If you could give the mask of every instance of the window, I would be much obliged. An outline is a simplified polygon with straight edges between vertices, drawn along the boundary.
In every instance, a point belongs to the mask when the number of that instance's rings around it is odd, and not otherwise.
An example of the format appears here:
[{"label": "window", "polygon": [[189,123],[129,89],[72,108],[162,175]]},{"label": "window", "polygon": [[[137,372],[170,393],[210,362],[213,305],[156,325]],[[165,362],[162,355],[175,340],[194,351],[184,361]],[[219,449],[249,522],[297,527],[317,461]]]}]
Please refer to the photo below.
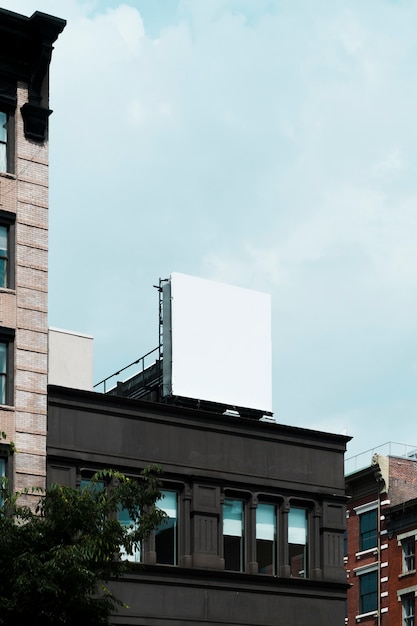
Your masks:
[{"label": "window", "polygon": [[13,372],[13,343],[14,331],[11,329],[2,328],[0,334],[0,404],[5,405],[13,405],[13,382],[12,378]]},{"label": "window", "polygon": [[0,288],[6,288],[13,289],[15,285],[14,276],[14,244],[15,222],[15,215],[12,213],[0,210]]},{"label": "window", "polygon": [[225,570],[240,571],[244,571],[244,504],[242,500],[229,499],[225,499],[223,506],[223,542],[225,565]]},{"label": "window", "polygon": [[411,572],[415,570],[415,538],[414,536],[402,540],[401,544],[402,548],[402,553],[403,573]]},{"label": "window", "polygon": [[291,576],[304,578],[308,577],[308,513],[307,509],[295,507],[291,507],[288,516],[288,533],[289,555],[289,561]]},{"label": "window", "polygon": [[[118,514],[118,519],[120,524],[124,527],[133,530],[136,528],[136,524],[131,518],[128,510],[124,508],[120,508]],[[128,554],[122,546],[120,549],[122,559],[134,562],[141,562],[141,546],[137,545],[133,550],[132,554]]]},{"label": "window", "polygon": [[7,362],[8,344],[1,341],[0,346],[0,404],[6,404],[7,394]]},{"label": "window", "polygon": [[8,241],[8,227],[0,224],[0,287],[8,287],[8,252],[9,248]]},{"label": "window", "polygon": [[369,511],[360,514],[360,543],[359,547],[360,551],[364,551],[373,548],[377,546],[377,510],[376,508]]},{"label": "window", "polygon": [[100,492],[104,490],[105,488],[105,483],[102,481],[96,481],[92,482],[89,478],[83,478],[80,483],[80,487],[81,489],[85,489],[85,488],[90,490],[93,492]]},{"label": "window", "polygon": [[[2,488],[4,488],[5,487],[4,480],[3,480],[6,475],[6,459],[1,457],[0,458],[0,483]],[[4,493],[0,492],[0,506],[2,506],[3,502],[3,494]]]},{"label": "window", "polygon": [[177,493],[173,491],[161,491],[163,497],[156,501],[156,507],[165,512],[167,516],[155,531],[155,541],[156,563],[176,565],[178,552],[177,505]]},{"label": "window", "polygon": [[360,608],[360,613],[362,614],[371,612],[377,610],[377,569],[369,572],[361,574],[359,577]]},{"label": "window", "polygon": [[0,172],[8,172],[13,173],[14,171],[12,153],[13,155],[13,141],[14,137],[13,128],[13,123],[14,115],[12,109],[7,112],[4,110],[0,110]]},{"label": "window", "polygon": [[263,504],[259,503],[256,512],[256,550],[259,573],[272,575],[276,574],[276,509],[275,505],[269,504]]},{"label": "window", "polygon": [[415,622],[415,600],[414,593],[410,594],[402,596],[402,626],[414,626]]},{"label": "window", "polygon": [[0,172],[6,172],[8,168],[7,167],[7,135],[8,117],[6,113],[0,110]]}]

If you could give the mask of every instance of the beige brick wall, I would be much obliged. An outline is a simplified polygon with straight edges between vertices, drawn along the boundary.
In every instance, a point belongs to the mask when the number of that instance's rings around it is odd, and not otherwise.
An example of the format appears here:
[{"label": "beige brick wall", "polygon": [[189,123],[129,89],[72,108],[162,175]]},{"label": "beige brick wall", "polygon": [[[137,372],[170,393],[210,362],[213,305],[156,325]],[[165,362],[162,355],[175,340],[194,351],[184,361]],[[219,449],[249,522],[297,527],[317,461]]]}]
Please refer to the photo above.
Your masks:
[{"label": "beige brick wall", "polygon": [[48,232],[46,228],[41,228],[38,226],[33,225],[23,224],[19,222],[16,229],[16,239],[17,243],[26,246],[33,246],[39,249],[48,250]]},{"label": "beige brick wall", "polygon": [[0,325],[9,328],[16,328],[16,296],[14,292],[4,290],[0,290]]},{"label": "beige brick wall", "polygon": [[15,178],[8,174],[0,173],[0,209],[6,211],[15,212],[16,208],[16,182]]},{"label": "beige brick wall", "polygon": [[5,432],[7,436],[6,442],[10,442],[15,440],[15,413],[14,408],[0,406],[0,431]]},{"label": "beige brick wall", "polygon": [[[19,427],[22,434],[27,433],[46,435],[47,423],[47,419],[46,415],[42,414],[30,413],[26,413],[22,411],[19,411]],[[13,420],[14,418],[14,412],[13,414]]]},{"label": "beige brick wall", "polygon": [[48,228],[48,212],[47,208],[38,206],[28,203],[20,203],[19,208],[19,224],[25,224],[30,225],[47,230]]},{"label": "beige brick wall", "polygon": [[46,354],[48,346],[48,335],[40,333],[30,330],[21,329],[18,337],[16,341],[16,348],[29,351],[34,351],[35,353],[39,353]]},{"label": "beige brick wall", "polygon": [[39,270],[32,268],[17,266],[16,269],[16,284],[20,286],[25,286],[31,288],[35,285],[37,289],[47,292],[48,288],[48,276],[46,271]]},{"label": "beige brick wall", "polygon": [[47,312],[48,298],[47,292],[36,289],[28,288],[24,287],[20,287],[19,290],[20,297],[19,300],[19,304],[22,308],[26,308],[30,310],[42,312]]},{"label": "beige brick wall", "polygon": [[[14,461],[16,490],[45,485],[46,466],[47,382],[47,336],[48,326],[47,311],[48,271],[48,145],[26,140],[24,136],[20,108],[27,98],[27,86],[21,83],[18,87],[18,105],[16,111],[16,181],[12,180],[11,191],[7,196],[3,192],[3,205],[8,197],[14,198],[14,208],[11,200],[7,200],[8,210],[16,212],[16,293],[14,301],[15,315],[15,383],[14,438],[17,450]],[[37,498],[28,498],[28,502],[33,503]]]}]

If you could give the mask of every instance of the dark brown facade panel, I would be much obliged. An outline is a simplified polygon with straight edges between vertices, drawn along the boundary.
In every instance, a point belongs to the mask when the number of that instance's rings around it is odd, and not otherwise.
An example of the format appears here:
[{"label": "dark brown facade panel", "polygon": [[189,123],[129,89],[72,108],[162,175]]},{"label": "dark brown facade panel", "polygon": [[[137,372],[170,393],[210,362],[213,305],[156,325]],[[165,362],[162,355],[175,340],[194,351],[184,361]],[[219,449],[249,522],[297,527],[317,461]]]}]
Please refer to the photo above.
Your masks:
[{"label": "dark brown facade panel", "polygon": [[252,484],[257,482],[267,486],[302,485],[306,493],[326,493],[344,495],[343,464],[343,453],[339,447],[323,450],[312,435],[309,447],[304,437],[301,446],[281,435],[279,425],[270,425],[258,422],[250,431],[222,415],[222,423],[212,419],[209,424],[205,415],[199,415],[198,411],[187,411],[180,419],[163,405],[155,405],[161,411],[160,415],[148,416],[138,401],[135,415],[126,416],[109,413],[108,399],[98,394],[88,394],[95,401],[95,405],[73,406],[55,405],[52,399],[49,403],[50,420],[48,426],[48,445],[50,450],[62,448],[84,454],[93,455],[97,462],[102,458],[104,462],[121,457],[134,465],[140,458],[144,464],[157,461],[168,471],[175,472],[186,466],[189,473],[228,481],[241,480],[242,474],[250,478]]},{"label": "dark brown facade panel", "polygon": [[321,594],[302,589],[297,592],[288,587],[252,585],[243,585],[238,581],[230,581],[222,586],[214,584],[213,579],[207,586],[204,579],[199,580],[196,575],[194,584],[187,585],[180,581],[170,580],[162,581],[139,576],[137,580],[124,581],[116,584],[115,589],[128,608],[121,611],[114,620],[114,624],[134,624],[138,626],[165,626],[174,624],[190,626],[259,626],[343,626],[345,617],[345,600],[343,592],[326,589]]}]

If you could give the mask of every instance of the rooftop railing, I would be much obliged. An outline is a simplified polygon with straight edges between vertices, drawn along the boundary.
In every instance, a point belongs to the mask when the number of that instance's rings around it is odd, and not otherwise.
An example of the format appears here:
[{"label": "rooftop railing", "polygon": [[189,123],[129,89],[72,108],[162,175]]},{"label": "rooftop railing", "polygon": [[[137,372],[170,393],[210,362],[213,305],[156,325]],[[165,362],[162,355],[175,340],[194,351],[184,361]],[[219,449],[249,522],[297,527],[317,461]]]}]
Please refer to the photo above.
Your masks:
[{"label": "rooftop railing", "polygon": [[417,445],[406,444],[395,442],[387,442],[385,443],[365,451],[349,458],[345,458],[345,476],[370,466],[372,462],[372,457],[376,454],[384,456],[392,456],[417,460]]},{"label": "rooftop railing", "polygon": [[115,378],[124,373],[123,382],[137,375],[142,373],[158,359],[159,355],[159,347],[155,348],[128,365],[120,369],[94,385],[94,390],[106,393],[110,391],[117,386],[117,382],[120,382]]}]

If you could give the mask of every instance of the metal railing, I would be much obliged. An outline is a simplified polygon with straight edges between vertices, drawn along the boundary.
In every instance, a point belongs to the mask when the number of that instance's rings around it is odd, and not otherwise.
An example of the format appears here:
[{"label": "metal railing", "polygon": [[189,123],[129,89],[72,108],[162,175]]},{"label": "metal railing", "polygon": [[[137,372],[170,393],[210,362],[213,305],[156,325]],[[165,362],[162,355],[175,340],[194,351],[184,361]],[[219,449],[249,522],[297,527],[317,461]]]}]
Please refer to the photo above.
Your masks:
[{"label": "metal railing", "polygon": [[[148,367],[153,363],[150,362],[152,359],[147,360],[150,356],[155,354],[157,356],[153,360],[154,363],[159,356],[160,350],[158,346],[133,362],[110,375],[104,379],[94,385],[94,389],[100,392],[100,389],[95,389],[103,385],[102,393],[107,393],[110,389],[108,389],[108,381],[109,381],[124,372],[127,373],[127,378],[130,378],[134,376],[143,372]],[[131,370],[128,374],[127,372],[130,368],[134,368],[137,364],[141,367]],[[114,383],[111,389],[117,386]],[[116,384],[119,381],[115,381]]]},{"label": "metal railing", "polygon": [[350,474],[370,466],[372,462],[372,458],[375,453],[384,456],[393,456],[402,458],[417,459],[417,445],[406,444],[395,442],[387,442],[385,443],[365,451],[349,458],[345,458],[345,475]]}]

